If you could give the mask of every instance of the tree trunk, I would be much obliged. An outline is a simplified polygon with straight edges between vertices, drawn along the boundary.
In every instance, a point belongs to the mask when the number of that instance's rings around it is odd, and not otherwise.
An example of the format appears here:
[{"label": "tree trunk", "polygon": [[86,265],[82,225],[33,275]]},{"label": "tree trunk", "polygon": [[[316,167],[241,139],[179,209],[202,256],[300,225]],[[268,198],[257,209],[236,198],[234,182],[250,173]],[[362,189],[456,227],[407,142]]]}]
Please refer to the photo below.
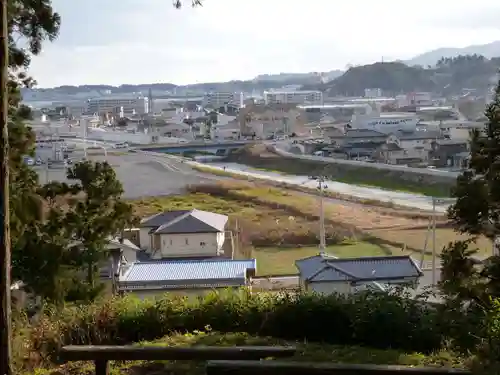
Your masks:
[{"label": "tree trunk", "polygon": [[0,225],[0,290],[1,300],[0,323],[0,375],[12,375],[11,344],[11,284],[10,277],[11,267],[10,244],[9,217],[9,154],[8,129],[8,90],[7,86],[8,74],[8,36],[7,13],[7,0],[0,0],[0,26],[1,24],[0,35],[1,46],[0,55],[0,67],[1,71],[0,76],[0,126],[1,130],[0,143]]},{"label": "tree trunk", "polygon": [[93,289],[94,285],[94,265],[92,261],[89,261],[87,271],[87,281],[90,287],[91,286]]}]

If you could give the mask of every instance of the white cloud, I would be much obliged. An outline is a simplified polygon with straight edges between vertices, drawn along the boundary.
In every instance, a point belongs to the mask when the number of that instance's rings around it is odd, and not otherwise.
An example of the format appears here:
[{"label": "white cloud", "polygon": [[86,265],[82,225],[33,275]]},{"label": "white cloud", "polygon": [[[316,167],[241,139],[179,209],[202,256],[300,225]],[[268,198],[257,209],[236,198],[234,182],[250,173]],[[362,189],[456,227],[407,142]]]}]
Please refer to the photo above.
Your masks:
[{"label": "white cloud", "polygon": [[[430,49],[446,46],[450,47],[489,42],[500,38],[500,29],[492,21],[500,15],[500,7],[492,0],[478,0],[474,2],[463,0],[422,0],[405,4],[396,0],[379,0],[375,2],[363,0],[230,0],[204,0],[203,8],[193,9],[186,7],[179,11],[173,9],[169,0],[71,0],[53,0],[55,9],[61,13],[63,25],[60,38],[51,45],[47,45],[42,55],[34,59],[32,73],[42,86],[69,84],[108,84],[159,82],[186,83],[250,78],[258,74],[288,71],[323,71],[342,68],[347,64],[369,63],[381,59],[407,58]],[[473,29],[475,23],[485,26]]]}]

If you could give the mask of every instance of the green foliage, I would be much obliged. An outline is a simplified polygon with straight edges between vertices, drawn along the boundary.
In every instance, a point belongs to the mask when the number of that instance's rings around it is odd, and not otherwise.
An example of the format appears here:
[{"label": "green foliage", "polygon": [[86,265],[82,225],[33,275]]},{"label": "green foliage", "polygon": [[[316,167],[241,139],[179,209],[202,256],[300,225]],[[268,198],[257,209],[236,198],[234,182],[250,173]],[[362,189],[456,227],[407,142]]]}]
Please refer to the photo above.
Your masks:
[{"label": "green foliage", "polygon": [[[496,89],[494,100],[488,105],[485,113],[488,120],[483,133],[476,131],[472,133],[471,150],[471,157],[469,163],[469,168],[458,177],[456,187],[453,192],[456,202],[449,210],[448,215],[451,222],[457,231],[475,236],[482,235],[495,242],[500,234],[500,82]],[[475,251],[469,249],[470,242],[459,242],[448,246],[443,253],[443,280],[441,284],[442,291],[451,299],[456,299],[466,302],[472,302],[487,309],[492,299],[500,297],[500,256],[495,254],[480,264],[474,259]]]},{"label": "green foliage", "polygon": [[437,318],[438,310],[428,308],[422,301],[409,299],[394,295],[370,293],[347,297],[292,294],[251,294],[243,290],[238,293],[214,293],[202,299],[191,300],[166,296],[160,299],[142,301],[132,297],[119,298],[85,305],[69,307],[52,313],[42,318],[33,331],[31,341],[33,350],[47,356],[54,356],[62,345],[75,344],[122,344],[156,339],[175,332],[192,332],[209,326],[217,332],[240,332],[286,339],[312,341],[343,345],[362,345],[380,348],[395,348],[424,352],[430,352],[440,347],[446,326]]},{"label": "green foliage", "polygon": [[68,179],[80,181],[78,183],[67,187],[67,193],[77,194],[82,193],[84,197],[76,201],[73,207],[65,215],[66,224],[72,228],[72,236],[81,252],[79,256],[82,263],[87,266],[87,282],[92,288],[94,285],[94,277],[97,272],[98,264],[109,256],[105,250],[105,246],[110,237],[114,237],[118,235],[127,227],[135,223],[131,205],[121,200],[123,189],[121,182],[117,179],[115,171],[107,162],[95,162],[86,161],[75,164],[68,172]]}]

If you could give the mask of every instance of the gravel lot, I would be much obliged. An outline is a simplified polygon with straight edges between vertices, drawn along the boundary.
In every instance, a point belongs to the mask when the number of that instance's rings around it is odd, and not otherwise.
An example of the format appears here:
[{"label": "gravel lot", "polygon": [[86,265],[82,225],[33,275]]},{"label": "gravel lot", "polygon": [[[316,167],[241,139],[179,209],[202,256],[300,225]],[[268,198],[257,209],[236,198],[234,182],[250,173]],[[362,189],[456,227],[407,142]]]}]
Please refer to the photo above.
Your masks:
[{"label": "gravel lot", "polygon": [[[188,167],[175,162],[134,153],[120,155],[108,155],[107,160],[114,168],[118,177],[122,182],[124,187],[125,192],[124,197],[129,198],[135,198],[166,195],[177,194],[182,193],[186,187],[191,184],[196,184],[209,182],[211,180],[199,176],[190,172]],[[55,168],[47,169],[45,166],[36,167],[42,182],[55,180],[60,181],[67,181],[66,176],[66,170],[63,168]],[[82,152],[75,152],[72,156],[72,160],[77,160],[84,156]],[[105,160],[104,155],[94,155],[88,157],[93,160]]]}]

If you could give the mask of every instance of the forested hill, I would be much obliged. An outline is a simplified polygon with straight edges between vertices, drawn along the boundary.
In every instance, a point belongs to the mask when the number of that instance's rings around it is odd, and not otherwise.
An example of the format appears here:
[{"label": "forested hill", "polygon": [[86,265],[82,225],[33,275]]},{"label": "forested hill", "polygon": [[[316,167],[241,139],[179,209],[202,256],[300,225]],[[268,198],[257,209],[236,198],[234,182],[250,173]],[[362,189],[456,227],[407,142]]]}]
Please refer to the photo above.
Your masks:
[{"label": "forested hill", "polygon": [[414,91],[431,91],[444,94],[458,94],[465,88],[483,91],[497,81],[497,74],[500,67],[500,58],[488,59],[480,55],[465,55],[452,58],[443,58],[439,60],[434,68],[426,68],[418,66],[409,66],[401,62],[379,62],[374,64],[352,67],[341,76],[334,80],[325,84],[313,86],[309,85],[308,89],[320,89],[332,95],[340,95],[357,96],[364,95],[364,88],[380,88],[389,94],[395,94]]}]

